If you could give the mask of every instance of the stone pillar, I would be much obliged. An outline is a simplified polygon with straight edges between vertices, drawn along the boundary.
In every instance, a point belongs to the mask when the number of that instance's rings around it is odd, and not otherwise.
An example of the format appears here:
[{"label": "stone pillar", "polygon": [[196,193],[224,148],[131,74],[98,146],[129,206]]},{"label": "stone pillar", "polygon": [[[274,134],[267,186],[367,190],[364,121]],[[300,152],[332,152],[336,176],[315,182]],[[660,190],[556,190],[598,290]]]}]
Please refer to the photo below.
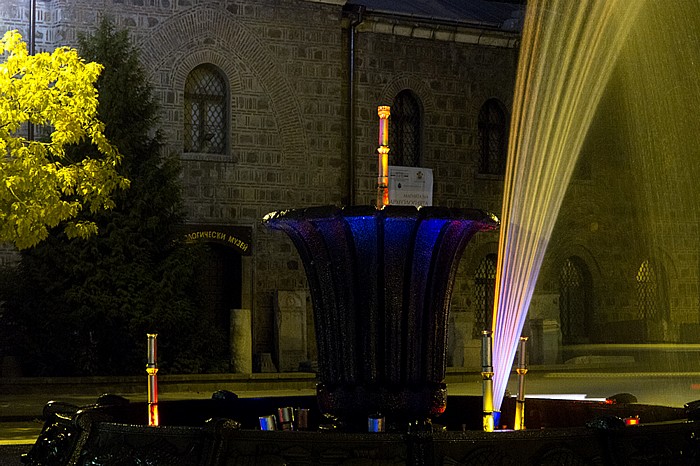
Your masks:
[{"label": "stone pillar", "polygon": [[251,313],[251,309],[231,309],[230,328],[231,365],[233,373],[242,373],[247,374],[252,373],[252,340]]},{"label": "stone pillar", "polygon": [[302,290],[295,291],[277,291],[274,307],[275,313],[275,355],[279,372],[299,371],[299,363],[308,359],[306,321],[306,293]]},{"label": "stone pillar", "polygon": [[557,364],[561,362],[561,347],[562,341],[559,316],[559,294],[551,293],[545,294],[533,294],[528,314],[529,320],[528,324],[531,335],[531,341],[528,345],[530,349],[530,360],[532,365],[546,365]]},{"label": "stone pillar", "polygon": [[472,337],[473,319],[470,319],[471,315],[465,312],[451,312],[448,330],[448,366],[457,367],[464,367],[466,362],[465,358],[466,354],[467,344]]}]

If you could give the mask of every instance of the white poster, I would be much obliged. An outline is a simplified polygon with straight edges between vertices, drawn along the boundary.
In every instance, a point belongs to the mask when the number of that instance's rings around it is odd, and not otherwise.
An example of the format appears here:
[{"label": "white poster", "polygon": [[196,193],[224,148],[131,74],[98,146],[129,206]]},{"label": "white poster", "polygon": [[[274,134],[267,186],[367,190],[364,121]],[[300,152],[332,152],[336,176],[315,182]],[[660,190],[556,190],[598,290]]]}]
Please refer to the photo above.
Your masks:
[{"label": "white poster", "polygon": [[394,166],[389,166],[389,178],[388,182],[389,198],[389,203],[394,205],[432,206],[433,181],[433,173],[431,169],[416,167]]}]

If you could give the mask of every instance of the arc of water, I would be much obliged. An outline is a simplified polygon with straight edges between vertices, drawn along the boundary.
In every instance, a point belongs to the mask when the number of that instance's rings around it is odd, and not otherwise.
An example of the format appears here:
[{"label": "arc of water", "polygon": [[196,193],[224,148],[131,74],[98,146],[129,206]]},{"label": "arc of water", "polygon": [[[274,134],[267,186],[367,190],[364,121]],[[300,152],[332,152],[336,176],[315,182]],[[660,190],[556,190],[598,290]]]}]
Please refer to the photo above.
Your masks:
[{"label": "arc of water", "polygon": [[637,14],[644,5],[644,0],[583,0],[574,2],[567,0],[530,0],[528,4],[517,74],[501,223],[493,322],[494,408],[499,410],[505,391],[542,260],[579,153],[589,126],[621,48]]}]

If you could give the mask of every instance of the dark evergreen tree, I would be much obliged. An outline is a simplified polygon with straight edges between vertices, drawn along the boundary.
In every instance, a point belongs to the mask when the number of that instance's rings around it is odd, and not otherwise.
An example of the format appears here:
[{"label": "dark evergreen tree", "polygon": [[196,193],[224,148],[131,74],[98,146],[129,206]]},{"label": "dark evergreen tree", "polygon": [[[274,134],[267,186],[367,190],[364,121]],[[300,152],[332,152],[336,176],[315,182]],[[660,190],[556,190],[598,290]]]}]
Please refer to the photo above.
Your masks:
[{"label": "dark evergreen tree", "polygon": [[[124,156],[119,171],[132,181],[130,189],[115,194],[116,208],[88,216],[100,227],[98,235],[87,240],[68,240],[58,227],[46,241],[22,254],[16,278],[3,281],[15,285],[6,288],[5,327],[13,329],[6,339],[21,359],[27,375],[82,375],[142,373],[144,369],[146,333],[159,333],[159,364],[164,371],[179,372],[215,371],[226,368],[225,346],[221,332],[199,315],[196,280],[204,251],[179,241],[178,227],[183,219],[177,158],[163,154],[161,138],[156,130],[158,109],[150,86],[126,31],[116,31],[112,23],[106,19],[94,35],[80,38],[79,52],[85,59],[103,64],[105,68],[97,84],[100,96],[99,117],[106,125],[106,134]],[[72,150],[73,157],[98,156],[92,147],[84,145]]]}]

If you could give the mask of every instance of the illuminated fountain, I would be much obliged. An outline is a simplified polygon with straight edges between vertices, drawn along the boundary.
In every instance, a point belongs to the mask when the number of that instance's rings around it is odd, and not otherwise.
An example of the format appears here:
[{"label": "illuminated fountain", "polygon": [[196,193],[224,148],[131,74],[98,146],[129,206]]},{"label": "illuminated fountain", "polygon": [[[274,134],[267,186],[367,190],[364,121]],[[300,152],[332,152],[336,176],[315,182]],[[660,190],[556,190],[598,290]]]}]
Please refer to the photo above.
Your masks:
[{"label": "illuminated fountain", "polygon": [[[522,327],[546,245],[586,131],[623,40],[642,1],[529,1],[520,59],[499,246],[498,289],[494,330],[486,333],[482,371],[485,398],[447,395],[444,383],[448,312],[453,279],[461,253],[474,233],[498,226],[494,216],[478,210],[391,206],[386,191],[387,113],[381,107],[377,206],[319,207],[269,214],[264,223],[289,235],[304,263],[313,302],[319,360],[318,396],[238,400],[233,394],[222,392],[210,399],[158,403],[158,426],[147,424],[148,405],[115,398],[101,399],[97,405],[80,410],[51,405],[46,408],[47,425],[30,456],[30,464],[114,464],[126,457],[134,464],[402,464],[421,465],[458,464],[572,464],[698,464],[700,403],[690,403],[687,409],[583,401],[529,400],[525,410],[522,386],[525,372]],[[503,398],[518,345],[520,385],[517,398]],[[501,418],[516,429],[496,431],[491,412],[501,410]],[[288,407],[295,407],[306,418],[303,424],[295,424]],[[285,430],[273,430],[276,411]],[[628,428],[624,419],[642,421]]]}]

